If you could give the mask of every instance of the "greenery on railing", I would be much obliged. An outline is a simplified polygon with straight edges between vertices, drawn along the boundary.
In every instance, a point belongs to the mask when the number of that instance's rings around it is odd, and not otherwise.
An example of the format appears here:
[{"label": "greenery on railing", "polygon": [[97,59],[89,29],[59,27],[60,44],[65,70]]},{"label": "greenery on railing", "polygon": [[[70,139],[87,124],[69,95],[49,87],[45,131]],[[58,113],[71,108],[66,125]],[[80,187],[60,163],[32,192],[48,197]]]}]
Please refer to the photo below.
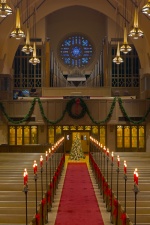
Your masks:
[{"label": "greenery on railing", "polygon": [[[69,116],[73,119],[80,119],[84,117],[86,113],[88,113],[87,114],[93,123],[98,125],[103,124],[108,122],[112,116],[116,103],[117,99],[115,98],[114,98],[111,106],[109,112],[104,120],[100,121],[96,121],[92,116],[87,106],[82,98],[74,98],[68,101],[64,110],[61,116],[61,117],[54,121],[48,119],[45,114],[40,98],[34,98],[31,104],[31,106],[28,112],[24,117],[24,118],[18,121],[13,120],[12,118],[8,116],[2,103],[0,103],[0,109],[8,121],[14,124],[20,124],[27,121],[32,115],[36,102],[38,102],[41,114],[44,120],[48,123],[53,125],[59,123],[64,117],[66,113],[67,112]],[[120,109],[123,115],[127,120],[129,122],[134,124],[138,124],[143,123],[146,119],[150,111],[150,106],[149,108],[142,119],[138,121],[135,121],[130,118],[127,113],[123,106],[121,98],[118,98],[118,102],[120,107]],[[79,110],[79,105],[80,107],[80,113]],[[74,105],[74,109],[73,111],[73,107]]]}]

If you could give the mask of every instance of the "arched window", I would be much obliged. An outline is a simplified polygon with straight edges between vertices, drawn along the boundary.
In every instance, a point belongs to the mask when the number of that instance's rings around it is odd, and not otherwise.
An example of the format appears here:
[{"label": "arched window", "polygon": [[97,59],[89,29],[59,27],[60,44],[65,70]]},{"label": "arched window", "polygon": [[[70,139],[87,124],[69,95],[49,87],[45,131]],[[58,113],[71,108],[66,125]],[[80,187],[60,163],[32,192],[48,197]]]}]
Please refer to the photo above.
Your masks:
[{"label": "arched window", "polygon": [[64,64],[70,67],[77,67],[81,68],[84,67],[89,64],[93,55],[93,47],[91,43],[88,38],[83,36],[84,35],[80,35],[76,34],[78,35],[73,35],[66,38],[61,42],[59,52],[60,50],[60,56]]}]

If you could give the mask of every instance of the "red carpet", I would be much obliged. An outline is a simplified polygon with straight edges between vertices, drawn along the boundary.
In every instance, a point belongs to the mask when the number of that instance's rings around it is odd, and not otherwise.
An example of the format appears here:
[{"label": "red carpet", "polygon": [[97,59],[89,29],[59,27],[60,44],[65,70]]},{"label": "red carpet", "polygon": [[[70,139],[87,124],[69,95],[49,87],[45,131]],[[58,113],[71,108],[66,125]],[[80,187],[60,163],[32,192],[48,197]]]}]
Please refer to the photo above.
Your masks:
[{"label": "red carpet", "polygon": [[69,163],[67,169],[61,198],[55,223],[55,225],[104,225],[104,224],[98,205],[92,184],[87,167],[86,163]]}]

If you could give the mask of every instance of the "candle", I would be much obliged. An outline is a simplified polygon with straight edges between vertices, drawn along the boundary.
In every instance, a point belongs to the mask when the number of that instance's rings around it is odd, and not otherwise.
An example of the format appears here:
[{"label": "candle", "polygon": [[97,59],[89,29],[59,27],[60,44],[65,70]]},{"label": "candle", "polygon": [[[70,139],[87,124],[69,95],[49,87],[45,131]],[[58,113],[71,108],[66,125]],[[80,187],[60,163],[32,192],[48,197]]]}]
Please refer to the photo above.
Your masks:
[{"label": "candle", "polygon": [[46,163],[48,160],[48,152],[46,150]]},{"label": "candle", "polygon": [[120,165],[120,158],[118,154],[117,159],[117,164],[119,168]]},{"label": "candle", "polygon": [[112,161],[113,162],[114,157],[114,153],[112,151],[111,155]]},{"label": "candle", "polygon": [[105,146],[103,148],[105,154],[106,150],[106,147]]},{"label": "candle", "polygon": [[23,173],[24,179],[24,185],[26,185],[28,181],[28,175],[26,167],[24,170],[24,175]]},{"label": "candle", "polygon": [[34,161],[33,167],[34,171],[34,174],[38,173],[37,172],[37,164],[35,159]]},{"label": "candle", "polygon": [[40,165],[42,168],[43,164],[43,156],[41,154],[40,159]]},{"label": "candle", "polygon": [[134,184],[135,182],[138,186],[138,175],[137,168],[135,168],[134,175]]},{"label": "candle", "polygon": [[109,158],[109,148],[107,148],[107,155]]},{"label": "candle", "polygon": [[138,186],[138,172],[136,172],[136,183]]},{"label": "candle", "polygon": [[128,173],[127,172],[127,165],[125,159],[124,161],[124,174]]}]

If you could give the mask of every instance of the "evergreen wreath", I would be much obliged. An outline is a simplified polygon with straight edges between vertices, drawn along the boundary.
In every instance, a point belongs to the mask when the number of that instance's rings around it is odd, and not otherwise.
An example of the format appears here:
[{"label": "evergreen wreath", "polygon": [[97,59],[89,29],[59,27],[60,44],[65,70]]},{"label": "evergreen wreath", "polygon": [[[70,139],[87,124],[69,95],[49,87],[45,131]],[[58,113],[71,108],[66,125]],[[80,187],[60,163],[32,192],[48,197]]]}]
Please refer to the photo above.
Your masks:
[{"label": "evergreen wreath", "polygon": [[[72,99],[68,102],[66,106],[66,110],[71,118],[75,119],[79,119],[83,118],[87,111],[87,107],[84,101],[80,98],[74,98]],[[72,108],[74,104],[76,104],[80,105],[80,106],[82,109],[80,113],[78,114],[72,112]]]}]

